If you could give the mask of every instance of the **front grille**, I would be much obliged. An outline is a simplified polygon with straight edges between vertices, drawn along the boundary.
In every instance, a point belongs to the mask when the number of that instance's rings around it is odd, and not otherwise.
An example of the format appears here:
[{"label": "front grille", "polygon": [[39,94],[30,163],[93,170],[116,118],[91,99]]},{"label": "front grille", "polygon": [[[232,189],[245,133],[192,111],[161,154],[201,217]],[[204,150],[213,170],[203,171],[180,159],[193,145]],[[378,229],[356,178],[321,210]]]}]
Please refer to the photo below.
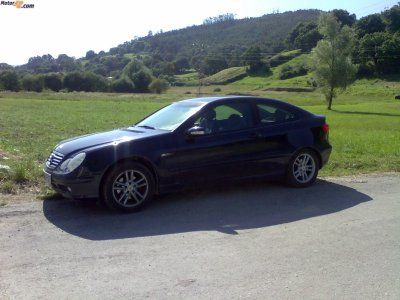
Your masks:
[{"label": "front grille", "polygon": [[46,166],[50,169],[54,169],[55,168],[60,164],[64,157],[64,155],[58,152],[54,151],[53,151],[49,157],[46,162]]}]

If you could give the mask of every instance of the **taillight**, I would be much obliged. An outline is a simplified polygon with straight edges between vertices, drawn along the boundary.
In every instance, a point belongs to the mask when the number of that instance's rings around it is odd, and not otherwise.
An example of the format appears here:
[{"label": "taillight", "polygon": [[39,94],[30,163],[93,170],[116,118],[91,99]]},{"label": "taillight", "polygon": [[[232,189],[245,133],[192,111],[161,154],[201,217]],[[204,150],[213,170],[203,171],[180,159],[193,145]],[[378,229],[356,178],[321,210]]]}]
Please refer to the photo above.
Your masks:
[{"label": "taillight", "polygon": [[329,125],[327,124],[323,124],[321,128],[324,133],[327,134],[329,133]]}]

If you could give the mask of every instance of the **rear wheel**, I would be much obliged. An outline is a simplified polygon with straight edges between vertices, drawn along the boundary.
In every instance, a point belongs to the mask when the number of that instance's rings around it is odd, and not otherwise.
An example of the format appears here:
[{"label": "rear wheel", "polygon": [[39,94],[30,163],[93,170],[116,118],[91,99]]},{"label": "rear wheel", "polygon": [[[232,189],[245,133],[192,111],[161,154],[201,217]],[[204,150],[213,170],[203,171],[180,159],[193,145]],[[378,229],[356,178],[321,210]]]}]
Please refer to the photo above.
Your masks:
[{"label": "rear wheel", "polygon": [[107,174],[104,183],[102,190],[102,199],[107,206],[113,209],[129,212],[137,211],[147,204],[153,197],[155,188],[154,177],[147,167],[139,163],[133,162],[128,162],[119,164]]},{"label": "rear wheel", "polygon": [[295,154],[290,161],[287,167],[286,174],[286,180],[288,184],[294,187],[306,187],[312,185],[315,181],[317,177],[319,168],[318,161],[316,155],[313,151],[309,150],[302,150]]}]

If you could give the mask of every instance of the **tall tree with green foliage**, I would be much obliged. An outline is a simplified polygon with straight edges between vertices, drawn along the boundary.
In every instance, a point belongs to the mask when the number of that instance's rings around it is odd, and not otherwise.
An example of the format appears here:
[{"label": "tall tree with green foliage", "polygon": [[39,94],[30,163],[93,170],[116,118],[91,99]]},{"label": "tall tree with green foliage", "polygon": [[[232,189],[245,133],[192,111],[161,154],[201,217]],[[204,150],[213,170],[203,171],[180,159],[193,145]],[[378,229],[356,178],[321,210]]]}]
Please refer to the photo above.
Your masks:
[{"label": "tall tree with green foliage", "polygon": [[318,85],[325,96],[327,103],[327,109],[331,109],[333,99],[337,94],[338,89],[344,89],[354,81],[355,76],[357,69],[351,60],[351,56],[354,46],[354,31],[346,25],[342,27],[335,17],[332,13],[322,13],[318,21],[318,27],[320,32],[324,37],[312,51],[312,57],[314,65],[316,80]]},{"label": "tall tree with green foliage", "polygon": [[141,69],[140,71],[134,74],[133,73],[132,82],[133,82],[135,91],[140,92],[147,92],[150,84],[152,81],[152,77],[150,73],[144,69]]}]

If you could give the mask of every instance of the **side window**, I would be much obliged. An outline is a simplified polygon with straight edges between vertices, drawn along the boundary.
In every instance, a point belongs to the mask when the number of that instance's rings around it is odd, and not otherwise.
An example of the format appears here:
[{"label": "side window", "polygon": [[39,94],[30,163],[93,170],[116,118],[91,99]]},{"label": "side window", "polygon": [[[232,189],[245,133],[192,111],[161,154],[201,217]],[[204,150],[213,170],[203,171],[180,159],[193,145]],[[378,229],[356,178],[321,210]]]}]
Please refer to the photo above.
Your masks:
[{"label": "side window", "polygon": [[280,123],[295,120],[296,116],[294,112],[275,107],[271,105],[263,104],[257,104],[257,107],[259,115],[260,120],[263,125]]},{"label": "side window", "polygon": [[252,105],[245,103],[230,103],[228,104],[224,104],[209,108],[200,114],[200,117],[196,120],[195,125],[201,126],[205,129],[206,133],[214,133],[225,132],[249,128],[254,125],[254,120],[252,110]]}]

